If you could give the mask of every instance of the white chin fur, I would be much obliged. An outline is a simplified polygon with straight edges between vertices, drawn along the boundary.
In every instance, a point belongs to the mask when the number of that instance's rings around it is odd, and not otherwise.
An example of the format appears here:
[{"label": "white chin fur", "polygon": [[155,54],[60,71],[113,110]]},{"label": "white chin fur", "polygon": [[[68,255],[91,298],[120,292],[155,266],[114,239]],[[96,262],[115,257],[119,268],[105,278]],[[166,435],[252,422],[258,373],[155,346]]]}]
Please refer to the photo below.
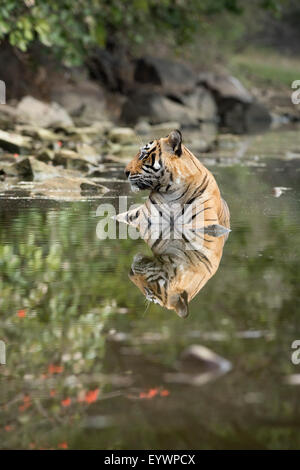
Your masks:
[{"label": "white chin fur", "polygon": [[131,192],[132,190],[135,194],[136,193],[140,190],[138,186],[131,184]]}]

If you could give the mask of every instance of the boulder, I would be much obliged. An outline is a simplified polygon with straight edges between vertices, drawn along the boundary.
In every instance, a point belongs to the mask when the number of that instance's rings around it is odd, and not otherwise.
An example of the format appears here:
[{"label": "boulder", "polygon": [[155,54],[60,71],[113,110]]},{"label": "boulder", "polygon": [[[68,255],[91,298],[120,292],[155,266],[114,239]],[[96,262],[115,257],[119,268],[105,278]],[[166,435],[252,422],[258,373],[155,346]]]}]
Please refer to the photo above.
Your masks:
[{"label": "boulder", "polygon": [[30,96],[26,96],[18,103],[17,107],[17,111],[21,113],[24,117],[26,119],[26,123],[29,124],[41,127],[68,127],[73,125],[73,122],[67,111],[58,104],[54,102],[50,103],[46,103],[36,99]]},{"label": "boulder", "polygon": [[0,107],[0,123],[1,129],[8,129],[12,128],[17,121],[18,119],[18,115],[17,110],[13,107],[6,104],[1,104]]},{"label": "boulder", "polygon": [[221,128],[223,126],[231,132],[239,134],[246,133],[253,133],[260,132],[269,128],[272,120],[269,111],[261,104],[257,102],[251,94],[241,83],[238,79],[232,76],[213,74],[215,73],[203,73],[199,75],[199,83],[207,88],[213,95],[217,105]]},{"label": "boulder", "polygon": [[58,103],[70,114],[77,124],[84,125],[92,123],[96,121],[102,121],[108,119],[107,109],[105,96],[102,88],[96,83],[89,80],[80,80],[75,83],[67,83],[54,88],[51,96],[54,101]]},{"label": "boulder", "polygon": [[272,121],[271,115],[264,105],[261,104],[254,101],[250,103],[235,103],[221,115],[221,125],[225,126],[230,132],[238,134],[254,134],[266,131],[270,128]]},{"label": "boulder", "polygon": [[110,50],[106,49],[98,48],[88,57],[87,64],[91,77],[105,86],[105,88],[113,92],[119,91],[124,92],[127,87],[133,82],[134,68],[134,64],[124,48],[119,43],[117,47],[110,47]]},{"label": "boulder", "polygon": [[134,77],[137,82],[150,85],[156,85],[161,87],[169,92],[175,91],[178,92],[185,92],[194,90],[197,80],[197,76],[193,70],[187,65],[182,63],[160,58],[150,57],[145,57],[137,60],[135,68]]},{"label": "boulder", "polygon": [[206,87],[215,95],[217,99],[234,99],[241,102],[245,103],[249,103],[253,101],[253,96],[246,89],[237,78],[233,77],[234,76],[216,74],[211,72],[205,73],[200,73],[198,77],[198,83]]},{"label": "boulder", "polygon": [[130,124],[135,124],[142,119],[146,119],[152,124],[158,124],[170,121],[175,121],[180,123],[184,127],[198,127],[200,122],[208,120],[208,121],[216,119],[215,110],[216,108],[213,99],[208,91],[199,88],[192,93],[184,95],[170,95],[166,96],[154,91],[145,91],[139,90],[130,94],[122,109],[121,118],[122,121]]},{"label": "boulder", "polygon": [[29,156],[19,160],[14,164],[12,166],[11,170],[17,172],[18,176],[26,179],[32,181],[43,181],[53,177],[61,176],[61,170],[51,165],[47,164],[42,161],[37,160],[35,157]]},{"label": "boulder", "polygon": [[197,86],[193,91],[185,94],[181,96],[181,102],[186,106],[190,108],[197,117],[198,120],[202,122],[209,122],[217,120],[217,109],[216,102],[212,94],[208,90],[201,86]]}]

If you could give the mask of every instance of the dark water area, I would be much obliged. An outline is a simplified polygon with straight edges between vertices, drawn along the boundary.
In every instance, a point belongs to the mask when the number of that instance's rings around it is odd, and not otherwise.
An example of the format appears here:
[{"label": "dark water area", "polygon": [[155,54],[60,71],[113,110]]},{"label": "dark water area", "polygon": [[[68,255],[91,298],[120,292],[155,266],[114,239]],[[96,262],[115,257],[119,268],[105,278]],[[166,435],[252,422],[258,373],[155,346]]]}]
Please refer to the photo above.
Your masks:
[{"label": "dark water area", "polygon": [[[5,449],[55,448],[84,449],[291,449],[299,448],[300,408],[299,400],[300,366],[292,362],[292,343],[300,337],[300,159],[261,158],[249,165],[235,162],[227,165],[207,161],[230,208],[232,231],[225,245],[219,269],[190,303],[190,316],[183,320],[172,311],[147,301],[128,276],[134,257],[137,253],[151,256],[151,251],[143,240],[111,239],[102,240],[97,237],[97,207],[104,202],[118,206],[116,195],[129,195],[131,201],[141,201],[147,194],[132,196],[119,168],[114,171],[120,181],[111,185],[112,191],[99,200],[84,200],[71,203],[3,196],[0,200],[0,338],[6,344],[6,364],[0,366],[0,448]],[[176,379],[184,366],[181,354],[190,345],[203,345],[231,363],[231,369],[219,376],[213,374],[198,384]]]}]

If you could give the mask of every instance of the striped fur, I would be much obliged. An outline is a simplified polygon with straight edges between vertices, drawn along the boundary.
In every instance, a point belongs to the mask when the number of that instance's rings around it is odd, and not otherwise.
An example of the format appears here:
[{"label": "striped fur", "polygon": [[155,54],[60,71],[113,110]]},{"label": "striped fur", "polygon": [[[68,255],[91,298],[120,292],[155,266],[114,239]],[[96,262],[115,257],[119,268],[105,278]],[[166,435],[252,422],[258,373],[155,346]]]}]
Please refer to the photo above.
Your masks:
[{"label": "striped fur", "polygon": [[135,260],[132,267],[131,279],[142,291],[147,298],[166,307],[175,309],[181,317],[187,316],[188,303],[205,284],[210,277],[216,272],[222,255],[223,246],[230,228],[230,217],[227,204],[221,197],[218,186],[211,172],[183,145],[180,131],[174,131],[165,138],[155,140],[144,146],[129,164],[125,170],[133,191],[149,189],[151,194],[145,203],[137,208],[117,216],[117,220],[130,224],[137,228],[155,255],[151,262],[144,259],[143,269],[140,261]]}]

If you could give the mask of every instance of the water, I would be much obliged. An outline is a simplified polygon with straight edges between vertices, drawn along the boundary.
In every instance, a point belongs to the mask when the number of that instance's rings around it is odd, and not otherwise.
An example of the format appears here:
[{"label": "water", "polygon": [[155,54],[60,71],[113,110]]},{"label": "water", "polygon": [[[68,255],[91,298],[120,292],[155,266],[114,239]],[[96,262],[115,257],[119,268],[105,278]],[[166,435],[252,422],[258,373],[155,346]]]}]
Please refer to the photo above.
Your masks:
[{"label": "water", "polygon": [[[85,200],[73,203],[38,200],[1,198],[0,253],[1,276],[0,321],[0,337],[6,344],[6,365],[0,366],[0,444],[1,448],[162,449],[300,448],[299,430],[300,424],[299,386],[290,383],[298,380],[291,374],[300,374],[300,366],[291,362],[293,340],[300,339],[300,273],[299,266],[300,244],[300,159],[278,159],[270,145],[264,146],[258,162],[252,158],[250,166],[236,162],[226,165],[207,159],[231,211],[232,231],[225,245],[219,269],[190,303],[190,316],[183,321],[172,311],[148,302],[128,276],[134,256],[138,253],[150,255],[150,250],[142,240],[99,240],[96,235],[98,200]],[[231,363],[231,370],[198,386],[171,380],[183,366],[182,353],[189,345],[204,345]],[[114,191],[105,195],[105,202],[116,204],[116,194],[129,194],[127,183],[111,184]],[[283,133],[289,142],[284,151],[297,152],[300,148]],[[279,197],[274,197],[274,187],[291,188]]]}]

